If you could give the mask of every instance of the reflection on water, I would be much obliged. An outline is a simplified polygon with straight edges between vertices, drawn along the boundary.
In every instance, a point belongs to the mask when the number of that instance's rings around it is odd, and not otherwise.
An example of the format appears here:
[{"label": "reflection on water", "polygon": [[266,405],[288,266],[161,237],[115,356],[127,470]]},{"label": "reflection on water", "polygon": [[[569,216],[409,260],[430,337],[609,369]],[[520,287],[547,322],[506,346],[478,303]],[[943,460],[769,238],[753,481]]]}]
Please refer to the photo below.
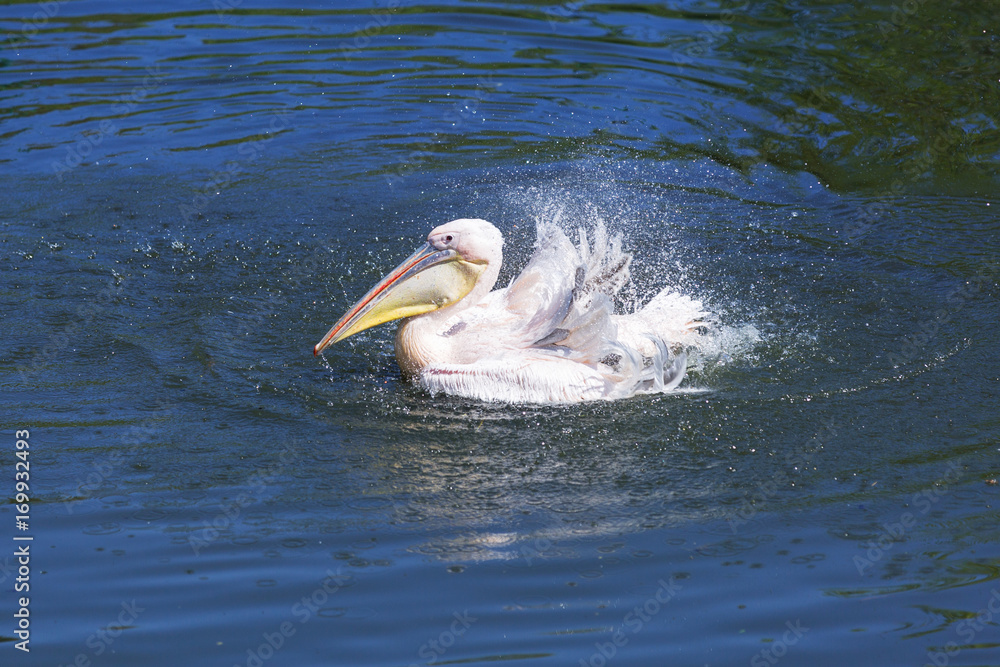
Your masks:
[{"label": "reflection on water", "polygon": [[[992,14],[975,7],[761,3],[374,3],[286,8],[235,2],[145,5],[135,10],[85,0],[71,3],[13,3],[0,10],[6,37],[0,57],[0,138],[9,198],[0,211],[6,315],[0,379],[8,428],[31,428],[38,476],[34,614],[38,661],[114,664],[392,664],[508,660],[533,663],[734,664],[777,656],[812,665],[986,662],[995,651],[986,617],[998,579],[995,518],[998,254],[996,217],[997,91]],[[316,363],[309,348],[337,315],[438,222],[475,215],[495,222],[507,239],[504,285],[531,255],[535,219],[557,209],[581,222],[599,216],[634,250],[632,304],[667,286],[703,299],[714,314],[711,344],[694,358],[686,391],[601,405],[520,407],[433,397],[402,382],[392,356],[392,328],[360,334]],[[124,628],[115,619],[131,601],[143,610]],[[677,584],[668,601],[656,599],[662,581]]]}]

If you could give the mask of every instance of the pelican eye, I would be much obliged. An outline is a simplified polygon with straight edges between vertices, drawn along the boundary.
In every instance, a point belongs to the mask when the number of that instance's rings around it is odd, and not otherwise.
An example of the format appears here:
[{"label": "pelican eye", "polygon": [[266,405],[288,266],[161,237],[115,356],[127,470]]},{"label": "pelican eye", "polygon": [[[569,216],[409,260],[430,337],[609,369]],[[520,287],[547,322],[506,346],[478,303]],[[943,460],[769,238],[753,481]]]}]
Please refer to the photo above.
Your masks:
[{"label": "pelican eye", "polygon": [[453,249],[457,243],[459,238],[459,233],[443,233],[437,235],[430,239],[431,244],[440,250],[449,248]]}]

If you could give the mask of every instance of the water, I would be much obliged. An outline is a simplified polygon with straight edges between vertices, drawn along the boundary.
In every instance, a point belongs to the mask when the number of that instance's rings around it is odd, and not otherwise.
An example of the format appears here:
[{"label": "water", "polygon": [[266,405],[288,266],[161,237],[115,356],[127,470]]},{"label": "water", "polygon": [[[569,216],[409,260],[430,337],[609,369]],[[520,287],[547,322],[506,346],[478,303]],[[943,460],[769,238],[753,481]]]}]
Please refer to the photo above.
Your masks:
[{"label": "water", "polygon": [[[30,431],[30,529],[15,529],[15,504],[0,511],[5,534],[31,537],[29,654],[16,650],[15,540],[2,549],[4,665],[415,665],[511,661],[525,665],[1000,664],[1000,532],[997,527],[998,231],[997,40],[991,7],[815,3],[556,4],[454,2],[271,6],[236,0],[132,7],[85,1],[5,5],[0,140],[4,329],[0,371],[7,495],[14,498],[15,430]],[[683,392],[565,408],[509,406],[430,396],[402,382],[391,354],[392,327],[375,328],[313,359],[310,348],[349,304],[441,221],[464,216],[489,218],[508,236],[504,284],[530,256],[535,216],[556,210],[583,220],[601,216],[635,254],[631,300],[640,302],[665,285],[704,300],[716,315],[712,344],[696,356]]]}]

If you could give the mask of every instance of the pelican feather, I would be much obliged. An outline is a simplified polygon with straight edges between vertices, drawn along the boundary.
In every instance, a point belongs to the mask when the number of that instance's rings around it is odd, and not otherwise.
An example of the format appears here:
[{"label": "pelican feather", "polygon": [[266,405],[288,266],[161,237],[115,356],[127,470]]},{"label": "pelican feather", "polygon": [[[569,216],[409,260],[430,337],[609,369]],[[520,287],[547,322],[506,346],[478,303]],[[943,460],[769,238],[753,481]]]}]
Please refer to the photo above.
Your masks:
[{"label": "pelican feather", "polygon": [[505,288],[494,290],[502,259],[503,236],[491,223],[476,219],[459,219],[433,229],[425,245],[378,284],[336,324],[318,345],[314,352],[367,328],[392,319],[404,318],[396,336],[396,356],[404,375],[433,393],[444,393],[482,400],[521,403],[568,403],[622,398],[640,393],[671,391],[682,382],[686,369],[685,348],[697,342],[695,328],[707,314],[699,301],[667,289],[660,292],[646,306],[632,313],[615,314],[613,300],[629,282],[632,257],[599,221],[590,234],[582,228],[575,246],[557,224],[539,222],[535,252],[522,272]]}]

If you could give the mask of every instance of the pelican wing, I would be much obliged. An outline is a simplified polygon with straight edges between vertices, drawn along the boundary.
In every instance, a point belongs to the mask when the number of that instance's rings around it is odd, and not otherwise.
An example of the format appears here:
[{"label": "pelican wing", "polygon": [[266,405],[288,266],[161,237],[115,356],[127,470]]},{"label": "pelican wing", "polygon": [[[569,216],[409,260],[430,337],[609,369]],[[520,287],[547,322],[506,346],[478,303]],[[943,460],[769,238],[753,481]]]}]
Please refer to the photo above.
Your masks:
[{"label": "pelican wing", "polygon": [[536,250],[527,266],[505,291],[504,306],[518,321],[518,335],[521,345],[529,346],[550,338],[555,330],[560,328],[573,303],[577,277],[582,271],[581,261],[576,249],[562,231],[555,226],[539,226]]},{"label": "pelican wing", "polygon": [[575,246],[556,224],[539,222],[536,250],[525,270],[512,282],[505,295],[506,308],[521,319],[520,346],[539,348],[558,347],[578,361],[594,363],[615,352],[609,342],[617,340],[617,327],[612,315],[614,309],[611,299],[628,280],[631,256],[621,250],[619,239],[609,237],[603,224],[596,225],[592,244],[584,228],[580,230],[579,246]]},{"label": "pelican wing", "polygon": [[[657,353],[650,344],[643,347],[644,354],[637,354],[634,344],[623,348],[617,343],[619,318],[613,315],[614,309],[611,298],[628,279],[631,256],[621,250],[618,238],[610,240],[603,225],[596,226],[592,244],[581,228],[579,246],[575,246],[557,225],[539,222],[535,251],[527,266],[507,288],[493,292],[478,306],[461,312],[446,323],[445,336],[454,337],[457,363],[501,354],[510,355],[530,350],[542,350],[555,357],[595,366],[611,355],[638,369],[643,366],[643,356],[652,357]],[[630,337],[641,338],[641,332]]]}]

